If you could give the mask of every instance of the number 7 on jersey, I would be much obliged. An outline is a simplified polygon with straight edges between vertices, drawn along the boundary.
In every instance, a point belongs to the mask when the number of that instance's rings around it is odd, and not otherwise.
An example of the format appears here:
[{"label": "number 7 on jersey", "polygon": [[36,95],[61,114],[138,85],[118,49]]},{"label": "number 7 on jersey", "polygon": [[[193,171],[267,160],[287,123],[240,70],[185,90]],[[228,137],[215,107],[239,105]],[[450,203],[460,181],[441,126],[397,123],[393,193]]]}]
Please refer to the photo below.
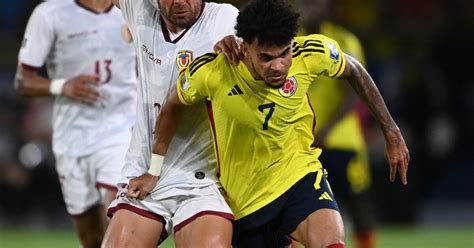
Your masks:
[{"label": "number 7 on jersey", "polygon": [[264,121],[263,126],[263,130],[267,130],[268,128],[268,123],[273,114],[273,113],[275,109],[275,103],[266,103],[268,104],[263,104],[258,106],[259,111],[263,113],[265,109],[269,109]]}]

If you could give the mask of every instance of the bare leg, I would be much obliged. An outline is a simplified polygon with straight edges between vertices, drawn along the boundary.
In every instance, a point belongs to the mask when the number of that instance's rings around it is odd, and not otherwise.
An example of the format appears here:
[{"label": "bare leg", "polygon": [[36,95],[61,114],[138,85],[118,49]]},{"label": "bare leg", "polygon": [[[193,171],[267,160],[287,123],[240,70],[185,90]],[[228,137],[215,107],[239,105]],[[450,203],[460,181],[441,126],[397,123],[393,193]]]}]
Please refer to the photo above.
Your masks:
[{"label": "bare leg", "polygon": [[128,210],[121,209],[116,212],[111,220],[103,241],[102,247],[107,248],[123,248],[127,247],[154,248],[158,245],[164,226],[161,222],[144,217]]},{"label": "bare leg", "polygon": [[320,209],[309,215],[304,221],[300,223],[296,229],[291,235],[306,247],[315,248],[323,248],[335,244],[344,244],[344,228],[341,216],[336,210],[328,209]]},{"label": "bare leg", "polygon": [[103,205],[96,205],[88,210],[82,214],[72,217],[75,228],[78,235],[81,243],[84,248],[99,248],[103,239],[107,224],[106,220],[105,209]]},{"label": "bare leg", "polygon": [[186,225],[175,234],[175,239],[176,247],[179,248],[227,248],[231,247],[232,237],[232,222],[220,216],[214,215],[204,215],[199,217],[190,223]]}]

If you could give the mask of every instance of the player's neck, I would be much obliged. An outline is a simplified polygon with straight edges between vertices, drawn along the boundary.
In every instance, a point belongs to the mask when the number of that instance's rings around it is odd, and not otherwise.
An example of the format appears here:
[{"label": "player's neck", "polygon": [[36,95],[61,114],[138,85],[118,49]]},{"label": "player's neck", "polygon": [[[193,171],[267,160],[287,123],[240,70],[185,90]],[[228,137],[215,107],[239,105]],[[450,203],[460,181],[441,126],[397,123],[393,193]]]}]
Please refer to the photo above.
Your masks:
[{"label": "player's neck", "polygon": [[78,3],[96,12],[101,13],[106,12],[110,9],[112,5],[112,1],[110,0],[76,0]]},{"label": "player's neck", "polygon": [[263,80],[256,71],[254,66],[253,65],[250,60],[244,57],[242,61],[245,65],[252,76],[254,80]]}]

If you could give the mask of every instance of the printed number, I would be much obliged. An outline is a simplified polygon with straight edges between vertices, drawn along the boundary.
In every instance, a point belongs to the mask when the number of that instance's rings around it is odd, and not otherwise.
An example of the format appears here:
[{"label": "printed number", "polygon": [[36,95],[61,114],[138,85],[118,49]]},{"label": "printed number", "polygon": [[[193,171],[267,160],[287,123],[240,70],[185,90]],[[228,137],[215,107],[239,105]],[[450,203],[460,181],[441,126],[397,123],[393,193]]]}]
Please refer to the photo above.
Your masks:
[{"label": "printed number", "polygon": [[267,114],[264,121],[263,126],[263,130],[267,130],[268,128],[268,123],[270,119],[271,118],[274,111],[275,105],[275,103],[266,103],[268,104],[263,104],[258,106],[259,111],[263,112],[264,110],[268,108],[270,109]]},{"label": "printed number", "polygon": [[105,69],[105,80],[101,82],[104,84],[107,83],[111,80],[112,76],[112,74],[110,66],[112,62],[112,60],[107,60],[99,61],[99,60],[95,62],[95,74],[99,76],[100,79],[102,79],[101,71],[101,65],[103,65]]}]

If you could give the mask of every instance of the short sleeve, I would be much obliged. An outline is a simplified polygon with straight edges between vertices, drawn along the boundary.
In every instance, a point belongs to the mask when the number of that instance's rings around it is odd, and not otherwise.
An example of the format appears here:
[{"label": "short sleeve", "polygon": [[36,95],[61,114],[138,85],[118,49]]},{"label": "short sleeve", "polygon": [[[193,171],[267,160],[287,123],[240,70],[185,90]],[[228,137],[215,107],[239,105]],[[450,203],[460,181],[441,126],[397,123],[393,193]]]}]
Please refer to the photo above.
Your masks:
[{"label": "short sleeve", "polygon": [[55,40],[55,33],[52,21],[54,20],[46,11],[45,3],[44,3],[37,6],[30,17],[25,31],[18,58],[21,63],[34,67],[42,67],[49,54]]},{"label": "short sleeve", "polygon": [[179,76],[178,81],[176,84],[179,99],[183,104],[187,105],[191,105],[203,100],[204,98],[210,97],[209,92],[207,85],[208,74],[206,68],[202,68],[207,59],[208,55],[203,55],[195,60],[191,65],[184,70],[182,70]]},{"label": "short sleeve", "polygon": [[299,50],[303,51],[308,51],[304,57],[305,62],[311,74],[322,75],[336,78],[340,76],[343,72],[346,64],[343,51],[340,48],[339,44],[334,40],[322,35],[311,35],[305,37],[301,40],[299,46],[300,46]]}]

